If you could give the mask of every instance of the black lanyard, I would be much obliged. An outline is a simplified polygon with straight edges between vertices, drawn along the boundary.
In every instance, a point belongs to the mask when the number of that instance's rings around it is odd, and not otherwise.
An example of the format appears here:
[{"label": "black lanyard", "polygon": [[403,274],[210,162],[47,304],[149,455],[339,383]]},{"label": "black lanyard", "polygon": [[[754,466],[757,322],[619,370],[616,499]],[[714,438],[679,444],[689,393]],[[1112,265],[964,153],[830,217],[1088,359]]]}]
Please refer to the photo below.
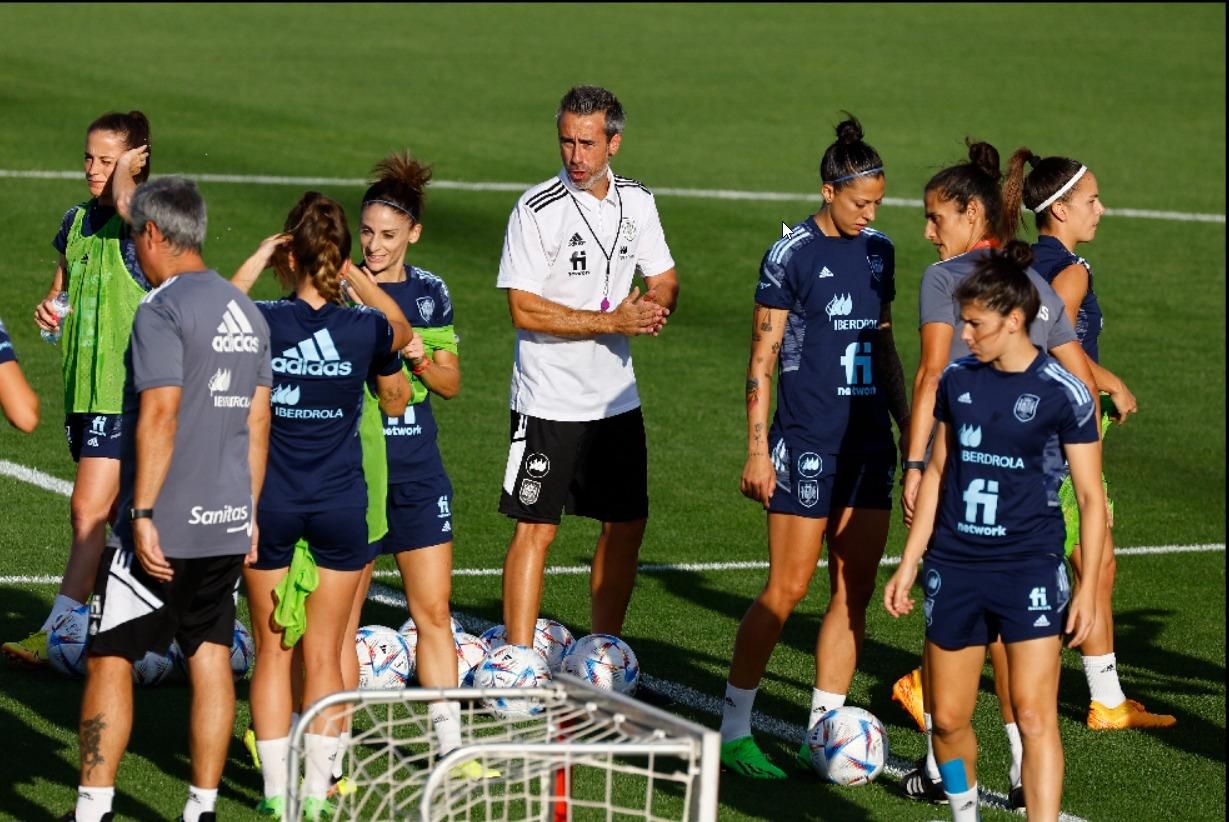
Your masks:
[{"label": "black lanyard", "polygon": [[[619,217],[610,252],[608,254],[600,239],[589,222],[583,210],[575,196],[569,190],[569,195],[586,226],[593,237],[605,259],[606,263],[605,277],[603,291],[603,297],[599,309],[604,312],[610,309],[609,288],[612,258],[618,245],[619,237],[622,230],[623,220],[623,206],[622,199],[612,181],[611,186],[615,191],[619,204]],[[602,204],[599,200],[599,209]]]}]

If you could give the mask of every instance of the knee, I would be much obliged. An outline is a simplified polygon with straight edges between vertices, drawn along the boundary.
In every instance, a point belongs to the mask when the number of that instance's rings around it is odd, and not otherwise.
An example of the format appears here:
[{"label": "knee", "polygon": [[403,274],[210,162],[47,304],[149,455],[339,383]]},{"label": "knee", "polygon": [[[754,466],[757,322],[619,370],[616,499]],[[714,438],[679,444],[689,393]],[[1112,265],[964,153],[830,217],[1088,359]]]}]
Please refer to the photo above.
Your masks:
[{"label": "knee", "polygon": [[509,552],[526,553],[545,556],[551,545],[557,530],[557,526],[546,523],[528,523],[523,521],[518,523],[509,548]]},{"label": "knee", "polygon": [[782,616],[788,615],[806,595],[809,587],[809,580],[802,582],[793,580],[782,582],[774,582],[764,588],[759,598],[760,602],[771,611]]},{"label": "knee", "polygon": [[829,612],[839,609],[847,610],[851,621],[864,621],[866,610],[875,591],[875,577],[868,579],[848,579],[838,586],[835,586],[828,607]]},{"label": "knee", "polygon": [[451,615],[449,606],[447,601],[443,601],[424,604],[412,610],[414,622],[420,633],[428,631],[451,633]]},{"label": "knee", "polygon": [[932,717],[932,729],[934,734],[942,738],[947,739],[969,728],[971,719],[969,716],[942,706],[935,705]]},{"label": "knee", "polygon": [[1057,719],[1055,711],[1041,709],[1034,705],[1013,705],[1013,710],[1016,723],[1022,738],[1038,738],[1045,735],[1053,730],[1057,731]]},{"label": "knee", "polygon": [[71,523],[73,530],[79,533],[95,529],[104,525],[110,516],[111,506],[108,501],[101,501],[87,497],[73,496],[70,505],[70,511]]}]

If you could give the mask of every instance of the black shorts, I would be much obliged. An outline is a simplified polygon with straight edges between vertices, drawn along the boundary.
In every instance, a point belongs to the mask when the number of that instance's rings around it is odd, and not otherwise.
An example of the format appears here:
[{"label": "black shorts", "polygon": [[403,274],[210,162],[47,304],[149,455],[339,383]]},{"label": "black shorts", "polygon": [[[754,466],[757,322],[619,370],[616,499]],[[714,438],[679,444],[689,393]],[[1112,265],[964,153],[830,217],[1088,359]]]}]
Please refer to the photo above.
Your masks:
[{"label": "black shorts", "polygon": [[637,408],[607,419],[576,422],[547,420],[511,412],[511,441],[499,508],[501,513],[520,520],[559,524],[564,512],[605,522],[628,522],[648,518],[646,438],[641,410]]},{"label": "black shorts", "polygon": [[314,512],[278,512],[260,508],[257,513],[259,533],[257,562],[250,566],[257,570],[273,570],[289,567],[296,543],[301,539],[305,539],[318,566],[329,570],[350,571],[361,569],[374,558],[380,542],[369,545],[367,540],[366,508],[348,508],[330,509]]},{"label": "black shorts", "polygon": [[209,642],[231,648],[236,610],[234,592],[243,567],[243,554],[190,559],[167,558],[174,572],[170,582],[157,581],[146,573],[132,551],[108,546],[102,556],[90,611],[88,654],[96,656],[120,656],[136,663],[148,652],[166,653],[173,640],[177,640],[185,656],[190,658],[203,642]]},{"label": "black shorts", "polygon": [[122,438],[122,414],[69,413],[65,417],[65,434],[72,458],[75,462],[79,462],[82,457],[120,459]]},{"label": "black shorts", "polygon": [[445,473],[422,479],[389,485],[386,505],[388,532],[380,542],[380,554],[392,554],[451,542],[453,525],[451,508],[453,492],[451,482]]}]

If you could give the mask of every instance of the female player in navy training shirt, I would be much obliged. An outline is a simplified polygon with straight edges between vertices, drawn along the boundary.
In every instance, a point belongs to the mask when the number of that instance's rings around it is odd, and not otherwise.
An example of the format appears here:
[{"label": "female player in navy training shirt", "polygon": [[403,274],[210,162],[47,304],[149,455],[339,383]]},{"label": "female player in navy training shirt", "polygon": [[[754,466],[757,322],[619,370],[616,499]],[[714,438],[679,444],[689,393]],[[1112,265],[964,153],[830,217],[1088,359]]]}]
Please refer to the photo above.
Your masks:
[{"label": "female player in navy training shirt", "polygon": [[[1084,384],[1030,341],[1029,329],[1041,302],[1026,272],[1031,254],[1025,244],[1013,240],[1002,252],[991,251],[955,290],[963,322],[961,336],[973,355],[955,361],[943,374],[935,399],[936,434],[931,459],[925,471],[901,564],[884,590],[884,606],[896,618],[912,610],[910,592],[923,557],[927,659],[934,719],[934,749],[955,821],[978,819],[976,770],[977,747],[971,721],[987,644],[997,636],[1005,643],[1011,671],[1010,695],[1023,743],[1023,791],[1029,819],[1057,820],[1061,801],[1063,758],[1056,714],[1062,633],[1070,636],[1069,647],[1080,645],[1096,623],[1096,579],[1106,523],[1098,428],[1093,397]],[[1086,583],[1072,597],[1063,562],[1064,524],[1057,497],[1066,456],[1081,514],[1081,543],[1089,547]]]},{"label": "female player in navy training shirt", "polygon": [[[291,568],[296,542],[305,538],[318,572],[318,585],[305,601],[306,630],[302,635],[304,706],[342,688],[342,653],[354,654],[345,627],[363,569],[371,560],[366,521],[367,498],[357,426],[365,382],[371,376],[377,381],[382,409],[391,414],[402,414],[410,393],[396,352],[408,344],[413,331],[395,302],[382,293],[370,276],[349,266],[350,234],[341,205],[315,192],[307,192],[286,217],[286,233],[268,238],[232,279],[245,291],[271,261],[281,282],[295,290],[287,299],[255,303],[270,326],[273,376],[272,417],[266,478],[257,510],[258,560],[245,573],[257,650],[251,689],[252,714],[265,788],[259,813],[278,816],[287,775],[286,760],[292,703],[291,672],[292,648],[282,642],[287,595],[273,592]],[[329,712],[317,719],[305,738],[306,772],[303,789],[305,802],[319,809],[330,786],[341,713]],[[342,304],[343,273],[357,296],[367,307],[349,308]],[[302,568],[299,556],[291,571]]]},{"label": "female player in navy training shirt", "polygon": [[[1050,283],[1063,300],[1067,314],[1088,357],[1098,389],[1109,395],[1120,423],[1137,410],[1136,399],[1119,377],[1101,365],[1098,339],[1103,326],[1102,313],[1095,291],[1092,269],[1086,260],[1075,253],[1077,245],[1094,240],[1103,209],[1096,176],[1077,160],[1055,156],[1042,159],[1030,151],[1022,150],[1032,170],[1018,187],[1024,206],[1034,213],[1039,236],[1033,247],[1033,268]],[[1149,713],[1140,703],[1126,698],[1119,681],[1114,646],[1112,596],[1116,574],[1112,535],[1113,503],[1109,504],[1109,526],[1099,579],[1098,624],[1080,650],[1091,697],[1086,725],[1097,730],[1173,726],[1177,720],[1171,715]],[[1082,578],[1083,554],[1078,545],[1078,515],[1070,498],[1070,478],[1059,488],[1067,524],[1067,550],[1078,580]],[[1108,429],[1108,417],[1102,416],[1102,433]]]},{"label": "female player in navy training shirt", "polygon": [[[902,372],[891,331],[891,303],[895,295],[893,245],[887,237],[869,228],[885,193],[883,165],[878,153],[864,142],[860,124],[853,117],[837,126],[838,139],[826,150],[820,165],[824,206],[773,245],[763,260],[756,294],[750,360],[747,373],[748,454],[741,481],[742,493],[768,509],[769,579],[742,619],[735,643],[721,726],[723,764],[746,777],[773,779],[786,776],[759,749],[750,733],[750,713],[756,691],[784,623],[809,588],[825,538],[828,544],[831,595],[816,645],[816,670],[808,728],[826,711],[843,705],[855,670],[865,628],[865,612],[875,587],[876,573],[888,533],[896,455],[890,418],[905,432],[909,427]],[[768,412],[772,380],[779,361],[780,375],[775,415],[769,429]]]}]

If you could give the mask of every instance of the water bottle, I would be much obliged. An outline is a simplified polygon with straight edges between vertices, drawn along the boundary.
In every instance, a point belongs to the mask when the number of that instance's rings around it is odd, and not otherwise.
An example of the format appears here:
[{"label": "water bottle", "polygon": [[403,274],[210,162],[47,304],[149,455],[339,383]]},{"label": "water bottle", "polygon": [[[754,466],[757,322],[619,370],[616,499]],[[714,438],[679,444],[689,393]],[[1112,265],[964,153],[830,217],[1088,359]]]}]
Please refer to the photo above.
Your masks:
[{"label": "water bottle", "polygon": [[61,337],[63,328],[63,319],[72,311],[67,292],[62,291],[51,301],[50,309],[57,317],[59,322],[55,330],[51,331],[43,330],[39,331],[43,340],[51,344],[56,344]]}]

